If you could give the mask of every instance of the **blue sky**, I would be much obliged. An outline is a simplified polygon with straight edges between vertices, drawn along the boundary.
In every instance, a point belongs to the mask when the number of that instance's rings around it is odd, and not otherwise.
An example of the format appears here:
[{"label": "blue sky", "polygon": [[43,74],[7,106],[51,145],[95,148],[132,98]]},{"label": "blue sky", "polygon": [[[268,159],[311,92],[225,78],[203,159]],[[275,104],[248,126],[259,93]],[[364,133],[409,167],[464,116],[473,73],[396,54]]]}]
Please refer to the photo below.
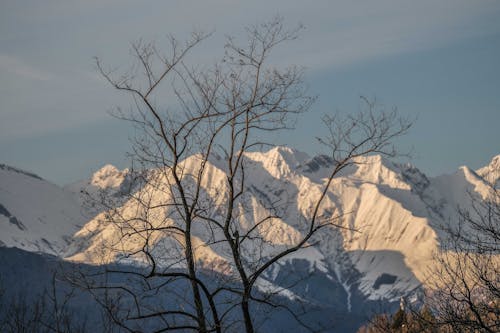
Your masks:
[{"label": "blue sky", "polygon": [[216,32],[194,56],[196,61],[207,64],[222,53],[224,35],[241,33],[244,26],[260,22],[279,14],[292,26],[300,22],[306,27],[298,40],[278,50],[280,62],[304,65],[311,93],[320,95],[310,114],[299,118],[296,131],[282,134],[275,140],[312,153],[319,149],[310,133],[321,133],[320,117],[325,113],[357,111],[359,107],[359,95],[375,98],[388,107],[397,106],[402,114],[417,119],[410,133],[399,142],[402,149],[413,148],[414,157],[411,162],[430,175],[451,172],[461,165],[478,168],[500,152],[500,1],[435,0],[407,1],[232,1],[228,0],[204,1],[140,1],[116,0],[64,1],[18,1],[2,0],[0,6],[0,162],[32,171],[53,182],[63,184],[84,178],[107,162],[126,168],[125,154],[129,146],[128,137],[132,134],[126,124],[110,117],[107,112],[115,106],[127,107],[129,100],[109,87],[95,71],[93,57],[98,56],[107,64],[125,69],[129,62],[129,45],[140,38],[156,40],[159,45],[170,32],[183,40],[194,28]]}]

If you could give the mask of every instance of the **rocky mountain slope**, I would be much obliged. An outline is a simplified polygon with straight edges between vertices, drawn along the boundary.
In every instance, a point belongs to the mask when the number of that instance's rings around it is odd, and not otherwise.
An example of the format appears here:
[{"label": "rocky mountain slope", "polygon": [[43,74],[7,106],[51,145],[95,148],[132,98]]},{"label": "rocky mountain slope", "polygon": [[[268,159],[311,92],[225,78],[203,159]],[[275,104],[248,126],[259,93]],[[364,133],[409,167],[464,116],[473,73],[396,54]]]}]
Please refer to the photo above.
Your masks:
[{"label": "rocky mountain slope", "polygon": [[[270,269],[260,284],[263,289],[272,286],[287,287],[277,280],[282,269],[289,270],[305,262],[308,269],[343,287],[347,309],[351,307],[351,294],[373,300],[382,299],[395,300],[415,289],[425,281],[433,254],[440,242],[439,226],[456,220],[457,207],[469,207],[471,194],[485,196],[488,190],[487,184],[496,167],[495,157],[490,165],[476,172],[464,166],[452,175],[429,178],[411,165],[394,164],[377,155],[359,159],[334,180],[320,209],[320,216],[325,219],[334,216],[343,216],[334,222],[342,228],[327,228],[318,233],[311,242],[316,245],[284,259]],[[241,235],[258,221],[271,214],[278,216],[265,228],[259,228],[256,232],[264,242],[249,245],[245,248],[246,262],[255,261],[257,255],[264,255],[293,244],[305,230],[304,222],[312,213],[312,209],[320,194],[332,162],[325,156],[310,157],[303,153],[284,147],[277,147],[265,152],[246,153],[245,159],[247,192],[241,205],[238,220]],[[133,237],[124,240],[115,225],[103,224],[99,215],[78,232],[67,253],[69,260],[98,263],[141,261],[137,258],[124,258],[123,253],[139,250],[141,242]],[[225,181],[226,175],[223,165],[217,159],[210,161],[202,181],[204,207],[212,218],[220,217],[227,190]],[[194,228],[198,262],[203,266],[223,273],[232,269],[228,251],[214,243],[214,235],[201,225]],[[182,265],[176,254],[182,252],[179,239],[168,233],[155,235],[152,246],[157,249],[159,262],[166,266]],[[175,212],[170,208],[163,207],[149,213],[154,226],[176,225]],[[154,204],[172,200],[165,191],[148,187],[141,189]],[[196,174],[199,157],[193,156],[183,161],[184,175]],[[122,213],[127,217],[137,213],[137,203],[132,200],[123,204]],[[102,251],[112,244],[119,244],[121,251]],[[169,256],[161,255],[169,248]]]},{"label": "rocky mountain slope", "polygon": [[[259,283],[261,291],[281,289],[284,295],[292,298],[299,294],[307,294],[312,287],[332,292],[315,293],[314,301],[337,302],[348,312],[365,301],[385,300],[395,301],[413,291],[425,282],[433,252],[438,248],[440,240],[439,226],[456,220],[457,207],[470,207],[470,195],[487,196],[488,184],[498,182],[499,156],[495,157],[489,165],[476,171],[463,166],[453,174],[430,178],[411,165],[395,164],[376,155],[359,159],[335,178],[320,209],[320,218],[340,217],[334,222],[342,228],[331,227],[321,230],[310,243],[315,245],[285,258],[269,269]],[[86,181],[73,184],[62,189],[37,177],[3,165],[0,169],[0,241],[6,246],[56,254],[72,261],[97,264],[112,263],[142,264],[141,259],[128,257],[123,254],[135,251],[142,244],[134,237],[123,238],[117,225],[102,223],[102,209],[82,209],[81,188],[92,194],[103,188],[116,197],[121,212],[128,217],[137,213],[137,202],[126,198],[122,189],[129,187],[130,173],[107,165]],[[280,217],[264,228],[257,228],[256,233],[265,242],[245,246],[245,258],[248,262],[294,243],[304,231],[304,225],[323,188],[332,161],[326,156],[313,157],[286,147],[277,147],[265,152],[246,153],[245,158],[247,191],[239,207],[238,225],[241,231],[248,230],[258,221],[271,213]],[[231,264],[228,251],[214,241],[218,236],[210,233],[201,222],[193,231],[199,266],[223,274],[230,274]],[[227,191],[225,170],[221,162],[216,159],[209,161],[202,182],[203,205],[212,218],[220,217]],[[184,264],[176,258],[182,247],[178,238],[170,233],[158,233],[151,244],[164,266],[175,268]],[[171,207],[160,207],[148,212],[154,226],[176,225],[176,214]],[[149,198],[151,204],[169,201],[168,193],[147,185],[137,190],[136,194]],[[183,161],[184,175],[196,173],[199,157],[195,155]],[[289,283],[289,272],[300,275],[314,274],[316,282]]]}]

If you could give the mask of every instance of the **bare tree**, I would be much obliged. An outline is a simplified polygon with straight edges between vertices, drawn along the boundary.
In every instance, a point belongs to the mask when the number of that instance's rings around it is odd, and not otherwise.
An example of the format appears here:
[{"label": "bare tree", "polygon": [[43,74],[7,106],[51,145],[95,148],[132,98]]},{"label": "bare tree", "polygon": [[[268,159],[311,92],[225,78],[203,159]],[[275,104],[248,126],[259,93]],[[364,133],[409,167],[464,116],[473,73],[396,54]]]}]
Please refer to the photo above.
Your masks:
[{"label": "bare tree", "polygon": [[87,318],[81,314],[77,315],[73,308],[71,307],[71,303],[74,298],[75,290],[70,288],[61,288],[58,278],[56,273],[52,273],[51,285],[40,294],[31,294],[33,290],[29,293],[25,290],[20,291],[14,296],[2,298],[0,293],[0,330],[4,332],[20,333],[25,332],[55,333],[87,332]]},{"label": "bare tree", "polygon": [[358,333],[449,333],[453,332],[446,327],[437,325],[436,319],[428,307],[424,306],[418,311],[407,309],[400,309],[391,316],[384,314],[380,314],[373,317],[368,324],[361,327],[358,331]]},{"label": "bare tree", "polygon": [[[247,183],[248,153],[265,145],[265,133],[292,128],[296,115],[308,111],[315,98],[308,95],[304,82],[302,69],[296,66],[282,68],[269,62],[270,53],[280,45],[296,38],[300,29],[286,30],[281,19],[277,18],[267,23],[248,28],[246,44],[241,47],[234,38],[228,38],[223,59],[210,69],[188,66],[188,53],[209,36],[194,33],[192,40],[184,44],[170,37],[170,55],[165,55],[153,44],[140,42],[133,45],[132,51],[137,61],[130,72],[120,75],[105,68],[98,59],[96,65],[103,76],[113,87],[130,95],[134,102],[130,114],[118,109],[115,115],[132,123],[139,135],[133,140],[134,178],[140,185],[129,192],[127,206],[117,206],[114,200],[104,196],[98,199],[106,210],[97,219],[102,227],[111,225],[118,236],[107,246],[109,251],[126,262],[139,261],[144,265],[136,269],[108,268],[99,279],[86,279],[86,288],[91,289],[123,330],[136,331],[138,326],[153,319],[161,324],[150,329],[159,331],[188,330],[207,332],[235,329],[237,323],[228,320],[238,310],[246,332],[255,332],[255,319],[250,305],[255,302],[273,307],[272,299],[256,292],[256,285],[264,273],[285,257],[314,243],[314,236],[323,228],[336,226],[337,216],[324,212],[322,204],[334,178],[342,169],[359,162],[358,157],[374,153],[395,156],[392,140],[406,132],[411,124],[398,116],[396,111],[378,110],[376,104],[364,98],[366,110],[346,117],[324,117],[330,136],[319,140],[329,152],[332,168],[313,207],[300,220],[297,236],[289,244],[273,245],[265,234],[284,217],[276,204],[265,207],[266,214],[248,224],[244,217],[250,208],[247,202],[251,185]],[[203,256],[214,248],[221,260],[211,261],[208,268]],[[215,163],[223,173],[222,182],[214,185],[210,182],[217,170]],[[165,96],[176,101],[176,105],[159,103]],[[160,294],[167,295],[175,304],[159,301]],[[113,261],[104,254],[103,262]],[[131,287],[130,279],[134,279],[135,287]]]},{"label": "bare tree", "polygon": [[428,296],[427,302],[436,315],[438,324],[447,326],[457,332],[498,332],[500,328],[500,191],[492,185],[486,198],[480,197],[476,194],[470,193],[471,203],[471,209],[459,209],[459,218],[458,223],[447,225],[445,229],[447,236],[442,249],[436,256],[437,268],[433,273],[435,284]]},{"label": "bare tree", "polygon": [[398,312],[400,320],[390,330],[391,321],[387,315],[375,316],[365,330],[367,332],[436,332],[442,333],[459,332],[498,332],[500,327],[500,191],[492,184],[485,198],[474,192],[469,193],[471,205],[467,208],[458,208],[458,221],[452,221],[441,228],[445,232],[441,246],[435,256],[435,263],[430,272],[423,301],[423,308],[410,308],[403,312]]}]

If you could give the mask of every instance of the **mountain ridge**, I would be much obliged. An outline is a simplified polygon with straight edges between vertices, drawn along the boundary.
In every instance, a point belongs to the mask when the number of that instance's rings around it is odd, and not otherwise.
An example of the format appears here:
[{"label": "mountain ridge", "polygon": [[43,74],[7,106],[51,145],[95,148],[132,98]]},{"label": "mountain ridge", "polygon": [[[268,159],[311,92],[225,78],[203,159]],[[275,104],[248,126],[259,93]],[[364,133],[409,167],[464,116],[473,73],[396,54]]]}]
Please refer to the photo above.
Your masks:
[{"label": "mountain ridge", "polygon": [[[424,283],[429,263],[440,242],[439,225],[456,219],[456,206],[467,206],[471,193],[485,197],[488,181],[498,181],[495,168],[499,168],[500,155],[493,158],[490,164],[475,171],[465,167],[452,174],[429,178],[414,165],[394,163],[375,155],[357,159],[334,178],[320,209],[320,218],[343,217],[335,221],[343,228],[333,228],[314,236],[311,242],[314,246],[282,260],[267,271],[260,284],[260,288],[281,287],[278,278],[301,262],[331,283],[337,283],[345,291],[347,308],[351,308],[357,297],[395,300]],[[84,209],[84,192],[93,195],[103,190],[115,197],[117,206],[129,215],[134,211],[134,204],[126,199],[126,188],[140,194],[149,192],[153,201],[169,199],[152,187],[145,191],[142,186],[130,188],[133,176],[129,169],[121,170],[107,164],[88,179],[60,188],[41,179],[28,180],[30,176],[0,167],[0,202],[3,206],[1,245],[56,254],[72,261],[96,264],[121,262],[128,264],[142,264],[118,253],[105,253],[106,244],[114,244],[121,237],[114,226],[103,223],[105,211]],[[303,221],[307,219],[324,185],[334,161],[325,155],[311,156],[287,147],[276,147],[264,152],[251,152],[244,155],[247,187],[244,206],[238,206],[241,212],[237,223],[243,232],[270,213],[268,206],[274,205],[274,212],[279,216],[267,230],[256,230],[262,238],[277,248],[293,244],[304,231]],[[208,161],[202,183],[204,206],[214,218],[218,218],[224,208],[226,167],[219,158]],[[38,230],[41,223],[34,217],[24,216],[9,193],[14,193],[16,185],[27,188],[18,191],[17,200],[28,192],[39,191],[52,200],[53,227],[48,229],[57,236],[49,238]],[[221,247],[210,243],[204,226],[195,226],[193,240],[197,248],[196,255],[199,264],[223,274],[230,274],[231,265],[230,259]],[[179,238],[159,235],[154,241],[158,250],[168,249],[174,254],[181,251]],[[193,155],[180,163],[186,174],[195,174],[200,156]],[[152,219],[153,225],[168,225],[177,223],[174,218]],[[12,216],[28,229],[14,232],[15,224],[9,221]],[[161,216],[176,216],[170,210],[154,212]],[[249,245],[247,258],[250,262],[256,249]],[[34,202],[43,195],[28,199],[28,206],[38,206]],[[123,247],[125,253],[134,249],[133,241]],[[159,262],[166,266],[173,265],[168,259]],[[73,208],[64,210],[58,209],[57,205]],[[44,215],[35,209],[31,215]],[[156,172],[152,169],[146,176]],[[44,184],[37,186],[32,182]]]},{"label": "mountain ridge", "polygon": [[[333,180],[320,212],[320,216],[336,213],[355,212],[348,215],[339,223],[343,228],[362,230],[366,237],[350,232],[333,231],[314,238],[314,243],[319,242],[313,259],[299,255],[290,260],[307,260],[311,267],[327,267],[327,273],[343,283],[347,291],[352,274],[360,275],[357,281],[360,289],[366,296],[375,299],[382,297],[398,298],[404,291],[414,289],[425,280],[426,269],[434,251],[438,248],[439,238],[436,225],[452,219],[456,205],[465,203],[467,188],[483,192],[481,181],[470,172],[461,170],[450,176],[429,178],[413,166],[393,163],[378,156],[369,156],[358,159]],[[254,152],[245,154],[245,164],[251,215],[243,212],[239,224],[244,228],[266,215],[266,206],[278,202],[277,211],[281,217],[275,221],[276,225],[260,236],[277,244],[292,244],[301,234],[300,220],[307,217],[324,184],[324,179],[322,167],[304,169],[305,165],[316,159],[288,148],[278,147],[265,152]],[[206,172],[207,176],[202,179],[202,186],[212,206],[223,206],[225,172],[222,165],[209,164]],[[203,251],[197,255],[212,266],[224,267],[229,265],[229,259],[215,247],[202,246]],[[78,234],[82,238],[90,237],[99,242],[105,242],[105,235],[114,234],[109,230],[93,229],[88,235]],[[197,161],[195,156],[185,160],[182,165],[185,174],[195,174]],[[78,249],[69,259],[78,260],[94,257],[83,249]],[[397,277],[393,283],[380,283],[383,274]],[[204,232],[198,231],[195,238],[197,243],[204,244]],[[445,189],[452,185],[454,193],[458,189],[465,194],[458,196]],[[330,161],[322,157],[324,170],[328,168]],[[383,252],[383,258],[374,258],[372,253]],[[336,262],[336,257],[346,257],[343,263]],[[287,259],[281,263],[286,266]],[[270,277],[277,275],[276,270]]]}]

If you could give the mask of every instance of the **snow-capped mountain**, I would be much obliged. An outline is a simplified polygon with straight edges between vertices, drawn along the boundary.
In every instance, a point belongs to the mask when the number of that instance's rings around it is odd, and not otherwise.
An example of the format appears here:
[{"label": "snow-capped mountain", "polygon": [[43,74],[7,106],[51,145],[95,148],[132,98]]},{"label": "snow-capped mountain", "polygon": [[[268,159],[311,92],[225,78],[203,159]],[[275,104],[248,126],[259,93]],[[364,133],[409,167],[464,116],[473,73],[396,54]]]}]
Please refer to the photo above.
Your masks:
[{"label": "snow-capped mountain", "polygon": [[114,205],[120,205],[124,203],[124,194],[128,193],[133,190],[131,187],[133,183],[137,186],[139,182],[133,182],[133,179],[135,173],[128,169],[120,170],[111,164],[106,164],[97,171],[88,179],[75,182],[65,186],[64,190],[71,192],[77,197],[80,205],[85,215],[89,219],[101,212],[104,208],[99,205],[100,197],[104,196],[108,198],[114,198]]},{"label": "snow-capped mountain", "polygon": [[46,181],[36,175],[11,167],[1,164],[0,169],[0,244],[9,247],[17,247],[28,251],[43,252],[58,255],[68,246],[72,239],[72,235],[80,229],[86,221],[85,217],[81,214],[81,209],[76,196],[72,193]]},{"label": "snow-capped mountain", "polygon": [[[475,172],[464,166],[452,175],[428,178],[414,166],[391,163],[377,155],[361,158],[335,178],[321,207],[319,216],[326,219],[335,216],[343,216],[335,222],[342,228],[322,229],[310,243],[315,245],[285,258],[268,270],[260,284],[262,289],[274,287],[286,270],[295,269],[296,263],[307,263],[307,270],[321,275],[344,289],[348,309],[351,295],[360,294],[372,300],[381,299],[395,300],[424,283],[433,254],[439,245],[439,225],[455,221],[457,207],[469,207],[471,192],[486,197],[488,189],[487,182],[497,181],[498,155],[490,165]],[[304,221],[310,216],[333,162],[326,156],[310,157],[306,154],[284,147],[277,147],[265,152],[254,152],[245,154],[245,163],[247,191],[238,207],[238,227],[242,234],[271,213],[277,216],[268,227],[255,229],[263,242],[244,247],[247,262],[252,262],[260,255],[266,255],[295,243],[305,231]],[[125,237],[116,225],[102,223],[103,215],[98,215],[75,234],[75,239],[66,252],[69,260],[91,263],[130,262],[142,263],[140,258],[132,259],[123,254],[138,251],[142,245],[138,235]],[[209,161],[202,180],[203,209],[214,219],[220,218],[227,194],[226,173],[220,160]],[[229,274],[232,268],[228,251],[216,242],[217,237],[201,224],[193,227],[197,261],[206,268]],[[150,245],[158,255],[158,261],[165,266],[176,267],[183,264],[176,255],[182,252],[182,239],[170,233],[156,233]],[[160,207],[148,212],[154,227],[171,226],[177,224],[176,213],[171,207]],[[170,201],[169,191],[148,185],[137,192],[153,205]],[[118,187],[122,178],[116,176],[119,172],[109,167],[98,172],[101,183]],[[197,174],[200,156],[193,155],[182,163],[184,177]],[[138,211],[137,200],[124,201],[120,210],[124,217],[133,217]],[[160,183],[168,183],[168,175],[159,176]],[[114,251],[108,250],[111,244],[115,245]],[[163,255],[167,249],[169,256]]]},{"label": "snow-capped mountain", "polygon": [[490,183],[497,187],[500,186],[500,155],[497,155],[497,156],[493,158],[491,162],[486,166],[475,171],[481,177],[486,180]]},{"label": "snow-capped mountain", "polygon": [[[500,154],[488,165],[475,171],[463,166],[453,174],[430,178],[413,166],[393,163],[378,156],[361,157],[334,179],[320,209],[319,217],[324,219],[340,216],[335,222],[340,228],[331,227],[321,230],[309,243],[314,245],[287,257],[266,271],[259,283],[260,290],[284,288],[287,297],[298,297],[297,293],[309,291],[309,282],[287,288],[288,273],[315,274],[317,285],[323,285],[325,290],[334,290],[336,297],[319,292],[315,300],[323,298],[329,302],[340,297],[348,310],[361,299],[375,300],[380,299],[395,300],[424,284],[433,253],[439,246],[440,237],[439,225],[456,221],[457,207],[470,207],[470,194],[485,198],[488,193],[488,183],[499,184]],[[133,176],[131,172],[106,165],[87,180],[69,185],[62,189],[32,174],[3,165],[0,169],[0,245],[60,255],[72,261],[97,264],[118,262],[141,264],[141,258],[130,258],[125,255],[138,249],[143,244],[134,235],[123,236],[123,230],[101,221],[107,212],[100,206],[89,207],[81,191],[94,195],[103,190],[114,198],[119,211],[126,217],[139,213],[137,202],[128,198],[127,192],[148,200],[150,206],[172,200],[164,187],[149,184],[131,187]],[[306,154],[284,147],[277,147],[265,152],[254,152],[245,154],[246,192],[238,206],[237,218],[240,234],[254,226],[256,222],[271,214],[276,216],[269,225],[254,230],[263,241],[257,244],[248,243],[244,249],[246,261],[250,263],[257,258],[295,243],[305,231],[304,226],[325,184],[325,180],[333,164],[331,159],[322,155],[311,158]],[[222,274],[231,274],[232,266],[228,250],[214,241],[219,235],[209,232],[203,223],[196,223],[193,230],[193,240],[199,265]],[[223,162],[215,158],[209,162],[201,182],[202,208],[213,219],[221,218],[227,193],[226,174]],[[182,250],[182,239],[171,233],[156,233],[151,242],[162,266],[177,267],[184,265],[177,256]],[[154,227],[162,227],[179,223],[171,206],[159,205],[147,213]],[[200,156],[194,155],[182,162],[184,178],[197,173]],[[169,175],[160,170],[151,170],[148,175],[167,185]]]}]

